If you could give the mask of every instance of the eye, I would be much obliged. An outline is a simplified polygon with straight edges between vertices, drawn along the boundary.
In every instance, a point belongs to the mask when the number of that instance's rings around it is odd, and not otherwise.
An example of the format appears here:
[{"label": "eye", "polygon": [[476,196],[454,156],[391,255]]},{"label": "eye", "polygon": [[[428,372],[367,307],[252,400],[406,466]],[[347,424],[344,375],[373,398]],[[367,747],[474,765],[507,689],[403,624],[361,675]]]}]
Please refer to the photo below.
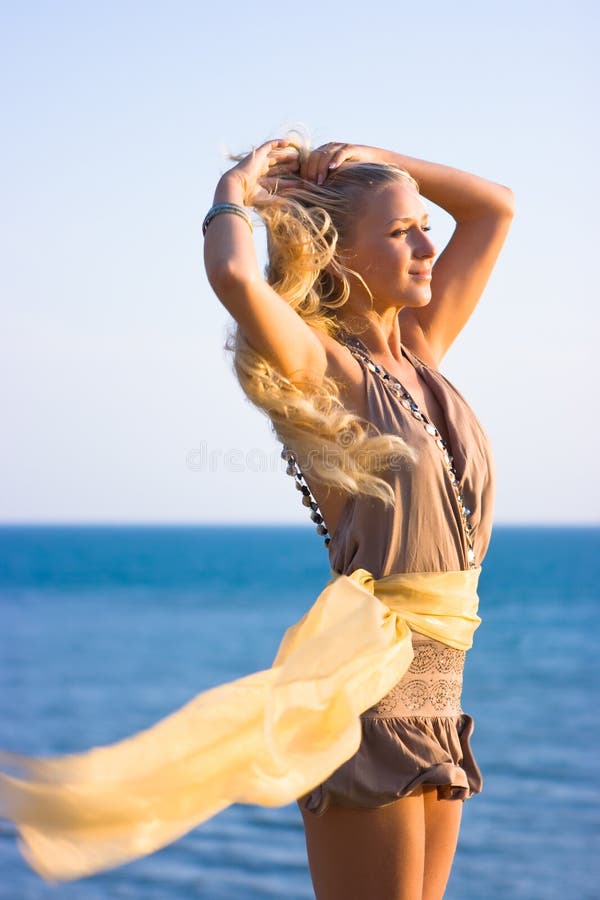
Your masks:
[{"label": "eye", "polygon": [[[397,229],[393,232],[392,232],[391,236],[394,236],[398,234],[407,234],[409,230],[410,229]],[[430,231],[433,227],[429,225],[428,226],[424,226],[423,225],[422,230],[426,232]]]}]

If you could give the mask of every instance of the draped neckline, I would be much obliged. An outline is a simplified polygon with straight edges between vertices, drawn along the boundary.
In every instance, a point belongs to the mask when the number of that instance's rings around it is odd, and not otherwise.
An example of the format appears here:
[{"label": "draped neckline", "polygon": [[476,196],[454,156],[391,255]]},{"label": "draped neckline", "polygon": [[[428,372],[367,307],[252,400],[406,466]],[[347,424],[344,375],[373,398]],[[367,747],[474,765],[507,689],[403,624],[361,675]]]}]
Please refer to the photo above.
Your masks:
[{"label": "draped neckline", "polygon": [[[441,388],[437,377],[440,373],[428,366],[401,342],[401,352],[431,390],[439,406],[445,427],[445,431],[448,436],[447,447],[448,453],[452,456],[457,478],[461,487],[464,483],[467,463],[466,457],[460,458],[461,468],[461,473],[459,476],[457,463],[459,462],[456,451],[460,446],[460,442],[453,440],[454,432],[450,425],[447,407],[447,397]],[[399,404],[399,399],[391,388],[387,379],[380,379],[383,383],[388,382],[388,394],[392,395],[395,401]],[[425,411],[428,421],[435,426],[439,433],[443,437],[442,433],[427,411]],[[374,364],[374,362],[368,349],[359,338],[361,346]],[[396,378],[384,365],[378,364],[392,379]],[[409,412],[402,407],[404,415]],[[431,439],[436,440],[431,434]]]}]

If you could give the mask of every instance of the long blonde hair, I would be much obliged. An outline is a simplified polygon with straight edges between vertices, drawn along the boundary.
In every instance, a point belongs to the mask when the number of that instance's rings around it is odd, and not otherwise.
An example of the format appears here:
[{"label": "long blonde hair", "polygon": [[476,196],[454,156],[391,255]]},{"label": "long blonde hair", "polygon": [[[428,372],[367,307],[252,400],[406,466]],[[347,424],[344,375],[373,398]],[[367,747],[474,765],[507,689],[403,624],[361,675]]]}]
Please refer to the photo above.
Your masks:
[{"label": "long blonde hair", "polygon": [[[309,326],[338,339],[344,334],[344,326],[334,312],[344,306],[350,294],[349,273],[358,278],[373,297],[361,275],[344,262],[344,244],[350,236],[354,219],[369,190],[407,180],[418,190],[418,184],[406,170],[384,163],[345,163],[341,168],[332,170],[322,185],[303,179],[280,177],[275,191],[251,204],[266,226],[268,261],[265,272],[266,280]],[[326,375],[319,384],[293,383],[250,346],[235,322],[227,337],[225,349],[233,353],[233,369],[244,392],[253,404],[268,416],[277,438],[294,453],[300,469],[315,482],[349,493],[369,494],[391,506],[396,498],[390,484],[376,473],[406,460],[417,461],[418,453],[398,435],[382,433],[377,426],[348,411],[340,400],[340,389],[336,380]],[[310,155],[310,140],[305,132],[294,127],[284,137],[296,146],[302,162]],[[227,154],[230,159],[241,161],[247,154]]]}]

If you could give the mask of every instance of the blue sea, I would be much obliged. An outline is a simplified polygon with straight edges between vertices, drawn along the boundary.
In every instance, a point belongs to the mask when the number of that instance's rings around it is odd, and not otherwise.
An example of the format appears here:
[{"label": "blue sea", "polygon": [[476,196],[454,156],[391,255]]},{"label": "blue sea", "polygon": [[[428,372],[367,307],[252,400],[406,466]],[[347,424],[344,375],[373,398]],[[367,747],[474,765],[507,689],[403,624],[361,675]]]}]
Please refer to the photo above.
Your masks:
[{"label": "blue sea", "polygon": [[[270,666],[284,631],[309,609],[330,576],[326,550],[312,527],[196,526],[191,527],[3,526],[0,533],[0,748],[35,755],[70,753],[119,740],[156,722],[203,690]],[[476,719],[472,746],[484,779],[483,792],[464,803],[460,840],[445,900],[597,900],[600,896],[600,742],[599,701],[600,527],[495,527],[479,584],[481,623],[466,661],[462,707]],[[0,819],[0,900],[143,898],[147,900],[252,900],[313,898],[300,813],[295,803],[277,809],[235,804],[160,851],[114,870],[75,882],[52,885],[41,880],[19,856],[13,825]]]}]

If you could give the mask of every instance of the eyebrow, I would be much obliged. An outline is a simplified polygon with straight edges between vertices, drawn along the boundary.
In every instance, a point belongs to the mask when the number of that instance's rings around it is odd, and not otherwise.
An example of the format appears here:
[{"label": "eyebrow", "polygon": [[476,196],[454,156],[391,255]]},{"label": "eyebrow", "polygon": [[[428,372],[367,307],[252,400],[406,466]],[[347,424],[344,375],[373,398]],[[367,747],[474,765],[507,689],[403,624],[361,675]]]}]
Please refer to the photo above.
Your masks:
[{"label": "eyebrow", "polygon": [[[408,222],[417,221],[411,217],[396,217],[385,224],[388,225],[395,221]],[[429,218],[429,214],[425,213],[420,221],[423,221]]]}]

